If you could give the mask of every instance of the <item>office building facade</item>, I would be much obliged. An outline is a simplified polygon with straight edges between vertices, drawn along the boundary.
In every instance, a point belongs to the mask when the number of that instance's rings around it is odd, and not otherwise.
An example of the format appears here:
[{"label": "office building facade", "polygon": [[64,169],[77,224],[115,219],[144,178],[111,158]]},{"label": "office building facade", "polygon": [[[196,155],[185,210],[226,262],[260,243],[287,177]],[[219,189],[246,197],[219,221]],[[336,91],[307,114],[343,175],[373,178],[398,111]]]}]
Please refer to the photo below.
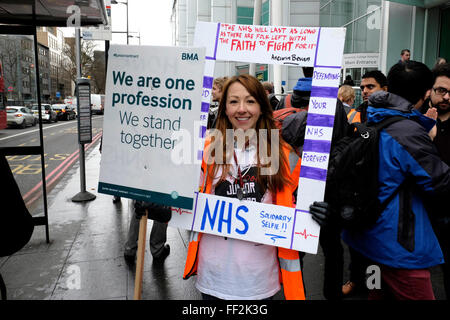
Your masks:
[{"label": "office building facade", "polygon": [[[243,24],[272,25],[274,9],[282,11],[282,26],[346,27],[346,39],[343,63],[343,76],[350,74],[358,85],[363,73],[369,70],[378,69],[386,73],[392,65],[399,61],[401,49],[410,49],[412,59],[426,63],[429,67],[433,67],[437,57],[450,58],[450,43],[444,39],[450,39],[450,0],[440,0],[389,1],[381,0],[318,0],[312,1],[291,0],[174,0],[172,17],[173,29],[173,44],[180,46],[192,46],[196,21],[206,21]],[[249,72],[250,68],[249,64],[234,62],[217,62],[215,76],[232,75]],[[289,91],[303,74],[300,67],[283,67],[281,72],[283,87]],[[256,64],[255,75],[261,80],[273,81],[273,66]],[[260,13],[255,17],[254,12]]]}]

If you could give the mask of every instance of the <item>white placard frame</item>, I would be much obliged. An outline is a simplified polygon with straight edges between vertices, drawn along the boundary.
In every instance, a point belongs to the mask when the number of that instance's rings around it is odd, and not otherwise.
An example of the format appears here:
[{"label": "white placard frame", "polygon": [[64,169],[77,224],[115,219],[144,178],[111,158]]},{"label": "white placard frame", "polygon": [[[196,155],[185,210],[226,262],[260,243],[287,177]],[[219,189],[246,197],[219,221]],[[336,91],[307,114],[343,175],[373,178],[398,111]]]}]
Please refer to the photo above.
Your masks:
[{"label": "white placard frame", "polygon": [[[308,111],[305,142],[303,154],[314,154],[302,165],[299,181],[296,207],[293,211],[288,229],[292,230],[290,239],[276,243],[267,243],[262,233],[246,235],[243,239],[311,253],[317,253],[320,228],[313,220],[309,212],[309,205],[316,201],[323,201],[335,111],[345,39],[345,28],[324,28],[257,26],[246,26],[234,24],[225,24],[210,22],[197,22],[193,45],[206,48],[206,56],[201,121],[205,131],[214,75],[214,66],[216,60],[315,67],[312,82],[311,98],[315,103]],[[217,196],[201,194],[196,199],[195,209],[192,211],[173,208],[173,215],[169,225],[195,231],[204,232],[233,237],[242,238],[235,235],[228,235],[217,231],[199,228],[196,218],[199,212],[203,213],[202,220],[206,211],[206,199],[215,200]],[[289,34],[310,35],[304,38],[289,38]],[[258,204],[258,211],[272,205]],[[267,43],[271,40],[278,42],[278,47]],[[274,58],[275,48],[283,49]],[[257,38],[264,38],[264,42],[253,41]],[[293,61],[292,55],[303,58]],[[203,150],[197,150],[198,156],[202,155]],[[239,48],[237,42],[241,41]]]}]

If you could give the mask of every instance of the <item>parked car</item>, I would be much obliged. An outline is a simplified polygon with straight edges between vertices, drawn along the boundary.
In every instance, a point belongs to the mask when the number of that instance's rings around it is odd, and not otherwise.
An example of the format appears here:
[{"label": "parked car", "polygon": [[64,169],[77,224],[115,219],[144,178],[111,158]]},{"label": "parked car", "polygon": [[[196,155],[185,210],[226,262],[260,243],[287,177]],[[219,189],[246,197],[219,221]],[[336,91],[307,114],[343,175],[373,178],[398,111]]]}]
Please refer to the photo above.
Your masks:
[{"label": "parked car", "polygon": [[94,114],[104,114],[104,107],[105,95],[101,94],[91,94],[91,113]]},{"label": "parked car", "polygon": [[[50,104],[41,104],[41,110],[42,120],[50,123],[52,121],[56,122],[58,121],[57,114]],[[38,104],[33,104],[32,109],[33,112],[36,117],[38,117]]]},{"label": "parked car", "polygon": [[53,104],[52,107],[55,111],[57,114],[58,121],[59,120],[69,120],[74,119],[76,118],[76,114],[73,107],[69,105],[65,104]]},{"label": "parked car", "polygon": [[6,108],[7,116],[7,124],[11,126],[18,126],[22,128],[24,128],[29,125],[31,126],[35,126],[36,125],[38,121],[34,115],[31,110],[26,107],[20,106],[9,106]]}]

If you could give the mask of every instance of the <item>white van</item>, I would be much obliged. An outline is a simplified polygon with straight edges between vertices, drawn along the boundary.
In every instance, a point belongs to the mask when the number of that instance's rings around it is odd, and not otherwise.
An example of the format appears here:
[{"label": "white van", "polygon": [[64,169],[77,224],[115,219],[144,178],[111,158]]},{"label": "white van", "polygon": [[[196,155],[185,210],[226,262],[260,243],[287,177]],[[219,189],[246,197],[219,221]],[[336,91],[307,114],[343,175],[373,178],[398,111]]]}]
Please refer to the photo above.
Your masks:
[{"label": "white van", "polygon": [[94,114],[103,114],[104,112],[104,107],[105,95],[97,94],[91,94],[91,113]]}]

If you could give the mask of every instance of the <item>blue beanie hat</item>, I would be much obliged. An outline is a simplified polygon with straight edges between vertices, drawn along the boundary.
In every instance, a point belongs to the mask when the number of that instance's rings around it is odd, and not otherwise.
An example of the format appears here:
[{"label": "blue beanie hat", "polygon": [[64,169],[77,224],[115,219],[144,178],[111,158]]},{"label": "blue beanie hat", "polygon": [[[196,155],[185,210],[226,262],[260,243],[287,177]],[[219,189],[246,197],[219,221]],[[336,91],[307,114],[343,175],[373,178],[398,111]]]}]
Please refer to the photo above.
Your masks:
[{"label": "blue beanie hat", "polygon": [[293,90],[298,91],[311,91],[312,82],[312,78],[300,78],[297,83],[293,88]]}]

